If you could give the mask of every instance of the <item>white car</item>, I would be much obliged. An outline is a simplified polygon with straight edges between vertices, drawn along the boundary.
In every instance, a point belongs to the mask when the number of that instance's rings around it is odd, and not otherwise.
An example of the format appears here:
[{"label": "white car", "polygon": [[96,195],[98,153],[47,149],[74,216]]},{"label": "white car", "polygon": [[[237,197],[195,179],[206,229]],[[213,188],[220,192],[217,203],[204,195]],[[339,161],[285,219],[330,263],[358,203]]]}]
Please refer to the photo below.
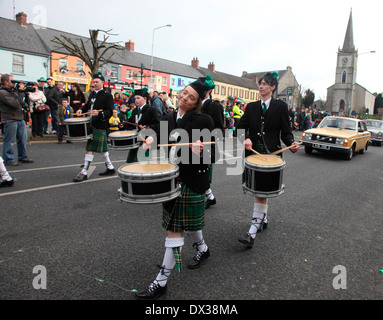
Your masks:
[{"label": "white car", "polygon": [[367,128],[368,131],[371,132],[371,140],[372,144],[376,144],[377,145],[382,146],[383,140],[383,121],[368,119],[370,120],[365,120],[365,121]]}]

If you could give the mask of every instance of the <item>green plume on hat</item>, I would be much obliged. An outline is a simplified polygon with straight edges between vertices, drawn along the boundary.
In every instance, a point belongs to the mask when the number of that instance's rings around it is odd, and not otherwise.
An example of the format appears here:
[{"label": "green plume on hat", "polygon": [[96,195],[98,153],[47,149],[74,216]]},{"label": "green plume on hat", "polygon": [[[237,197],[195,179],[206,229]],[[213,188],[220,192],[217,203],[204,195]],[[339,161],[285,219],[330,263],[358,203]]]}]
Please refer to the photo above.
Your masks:
[{"label": "green plume on hat", "polygon": [[280,79],[279,78],[279,74],[276,72],[272,72],[272,75],[275,76],[276,80]]},{"label": "green plume on hat", "polygon": [[211,75],[206,75],[205,79],[206,77],[206,79],[204,83],[205,86],[210,89],[214,89],[215,87],[215,83],[214,85],[213,79]]}]

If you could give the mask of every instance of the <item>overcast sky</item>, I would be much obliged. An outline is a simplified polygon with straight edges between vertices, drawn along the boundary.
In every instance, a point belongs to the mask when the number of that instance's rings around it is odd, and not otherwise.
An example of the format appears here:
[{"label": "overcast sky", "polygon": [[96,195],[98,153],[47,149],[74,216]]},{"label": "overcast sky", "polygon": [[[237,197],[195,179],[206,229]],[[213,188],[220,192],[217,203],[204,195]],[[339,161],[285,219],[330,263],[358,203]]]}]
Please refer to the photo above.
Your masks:
[{"label": "overcast sky", "polygon": [[[151,55],[153,28],[169,24],[173,27],[155,30],[154,47],[154,56],[190,65],[193,57],[198,57],[202,67],[207,67],[210,61],[215,63],[216,70],[234,75],[241,76],[243,71],[255,72],[281,70],[291,66],[298,82],[305,89],[311,88],[316,94],[316,98],[326,99],[328,86],[334,85],[337,51],[343,44],[351,8],[353,13],[354,41],[360,55],[358,65],[357,82],[371,92],[383,92],[383,83],[381,79],[383,72],[383,52],[382,29],[383,0],[377,0],[323,0],[319,1],[283,0],[266,1],[250,0],[195,0],[191,1],[173,0],[106,0],[80,1],[66,0],[61,2],[49,0],[0,0],[0,12],[2,17],[13,19],[13,2],[17,13],[22,11],[27,14],[29,22],[81,35],[87,36],[89,29],[111,29],[118,35],[110,38],[111,41],[134,41],[136,52]],[[361,54],[375,49],[376,54]]]}]

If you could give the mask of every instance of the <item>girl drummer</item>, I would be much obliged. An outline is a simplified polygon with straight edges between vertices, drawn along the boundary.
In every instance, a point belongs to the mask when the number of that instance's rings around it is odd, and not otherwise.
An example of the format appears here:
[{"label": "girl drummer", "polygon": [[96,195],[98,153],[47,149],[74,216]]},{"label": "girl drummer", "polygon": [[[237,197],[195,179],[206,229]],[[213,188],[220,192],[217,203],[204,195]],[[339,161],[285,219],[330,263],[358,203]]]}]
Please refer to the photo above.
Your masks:
[{"label": "girl drummer", "polygon": [[[278,74],[274,72],[268,73],[259,80],[259,89],[261,100],[248,104],[244,113],[238,125],[238,130],[244,129],[246,156],[252,155],[251,149],[253,148],[258,152],[264,154],[268,154],[281,149],[281,139],[287,147],[293,146],[290,150],[294,153],[299,150],[299,144],[296,143],[290,127],[287,104],[280,100],[273,99],[273,93],[276,92],[278,85]],[[267,220],[268,202],[266,198],[260,198],[256,197],[254,205],[252,223],[248,233],[243,238],[237,239],[248,248],[252,248],[257,232],[267,227]]]},{"label": "girl drummer", "polygon": [[[189,137],[190,147],[181,147],[181,152],[187,152],[189,157],[192,161],[187,162],[183,160],[179,163],[181,186],[181,194],[177,199],[163,204],[163,220],[162,225],[168,233],[165,242],[165,252],[162,265],[156,279],[142,291],[135,294],[138,299],[155,299],[165,294],[169,275],[175,266],[177,271],[182,271],[181,249],[184,244],[184,232],[189,235],[197,250],[196,256],[188,264],[188,269],[196,269],[210,256],[210,252],[204,240],[202,232],[204,225],[205,201],[205,191],[210,188],[209,181],[208,165],[216,161],[214,145],[203,145],[201,139],[192,141],[192,131],[207,129],[211,132],[214,128],[213,120],[210,116],[200,113],[203,99],[208,91],[214,85],[213,81],[203,77],[187,86],[180,94],[178,100],[179,106],[178,111],[171,112],[164,116],[163,121],[167,121],[168,127],[168,133],[182,129],[186,131]],[[143,146],[148,149],[153,142],[153,138],[149,136]],[[210,156],[205,157],[206,153]]]}]

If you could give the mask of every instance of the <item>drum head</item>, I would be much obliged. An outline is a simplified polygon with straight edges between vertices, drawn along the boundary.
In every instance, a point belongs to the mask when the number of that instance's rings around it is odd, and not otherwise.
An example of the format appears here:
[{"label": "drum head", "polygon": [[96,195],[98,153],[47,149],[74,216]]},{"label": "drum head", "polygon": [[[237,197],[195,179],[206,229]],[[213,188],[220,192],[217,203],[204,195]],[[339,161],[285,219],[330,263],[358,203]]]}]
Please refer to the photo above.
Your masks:
[{"label": "drum head", "polygon": [[284,162],[285,161],[281,158],[277,156],[269,155],[253,155],[246,158],[246,159],[248,163],[261,166],[275,166],[282,165]]},{"label": "drum head", "polygon": [[164,164],[158,163],[133,163],[121,167],[120,170],[127,173],[158,173],[167,171],[172,170],[176,168],[176,165],[169,163]]},{"label": "drum head", "polygon": [[70,124],[76,124],[90,122],[90,117],[74,117],[76,118],[71,118],[65,119],[65,121],[63,122]]},{"label": "drum head", "polygon": [[137,132],[135,131],[115,131],[117,132],[113,132],[109,134],[109,136],[114,137],[121,137],[132,136],[136,136],[137,134]]}]

